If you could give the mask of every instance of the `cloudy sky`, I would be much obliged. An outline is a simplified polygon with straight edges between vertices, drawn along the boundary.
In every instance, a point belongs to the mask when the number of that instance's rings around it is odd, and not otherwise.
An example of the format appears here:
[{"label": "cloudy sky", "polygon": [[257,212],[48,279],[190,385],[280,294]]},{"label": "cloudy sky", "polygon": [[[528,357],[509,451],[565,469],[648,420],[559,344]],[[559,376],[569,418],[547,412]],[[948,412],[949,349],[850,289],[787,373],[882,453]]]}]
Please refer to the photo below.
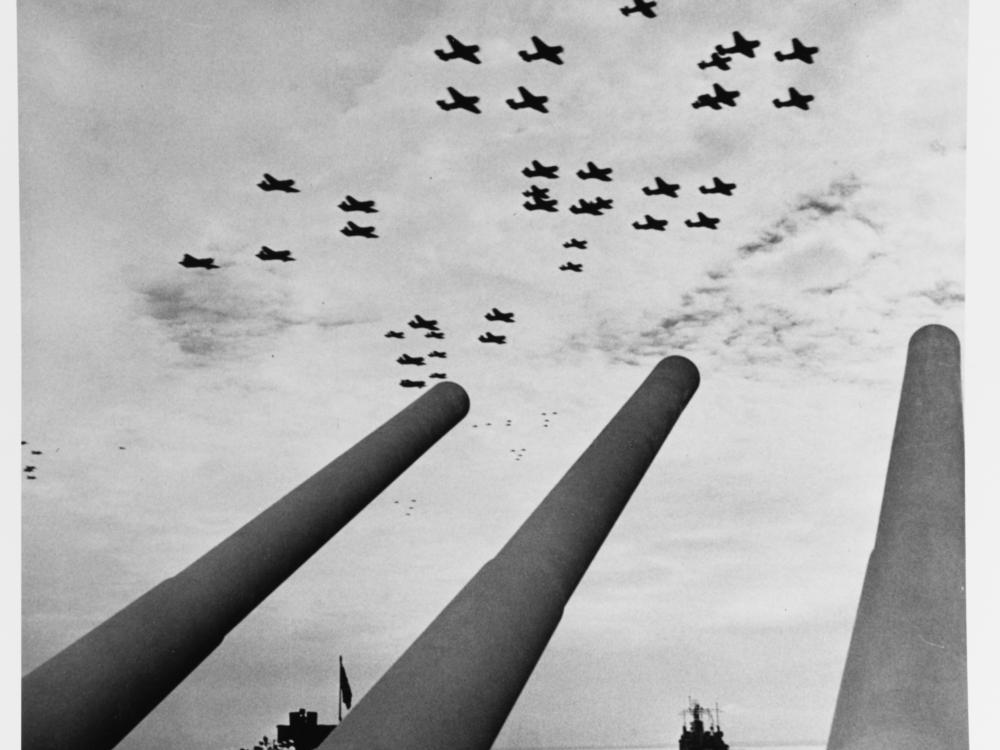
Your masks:
[{"label": "cloudy sky", "polygon": [[[501,734],[497,747],[673,742],[688,695],[722,704],[727,733],[737,741],[826,740],[881,495],[908,336],[923,323],[943,323],[963,336],[966,16],[963,7],[921,0],[878,3],[663,1],[656,19],[620,15],[613,0],[551,2],[255,1],[145,3],[26,0],[19,9],[23,432],[38,479],[24,482],[22,505],[22,669],[29,671],[159,581],[174,573],[415,398],[399,381],[432,371],[396,365],[396,356],[446,349],[440,369],[470,393],[470,415],[265,602],[120,746],[132,750],[177,744],[204,750],[246,746],[299,705],[336,715],[336,656],[342,653],[356,694],[363,694],[482,564],[496,552],[662,356],[680,353],[697,363],[703,383],[571,601],[558,630]],[[546,181],[559,212],[526,211],[522,170],[534,159],[561,166],[559,180]],[[348,194],[377,201],[376,240],[343,237],[339,202]],[[734,56],[729,72],[696,67],[737,30],[761,43],[754,58]],[[481,47],[482,65],[436,59],[447,33]],[[564,66],[520,60],[532,34],[565,47]],[[716,82],[742,93],[735,108],[717,111],[689,106]],[[480,97],[481,115],[437,108],[449,85]],[[507,108],[519,84],[549,97],[549,114]],[[773,58],[794,37],[820,48],[813,65]],[[405,327],[415,312],[439,321],[448,338],[431,342]],[[255,186],[263,172],[295,179],[299,194],[265,193]],[[615,201],[605,216],[573,215],[568,206],[599,194]],[[583,182],[573,174],[589,161],[614,168],[611,183]],[[808,111],[772,107],[792,86],[815,97]],[[263,263],[253,256],[262,245],[293,251],[295,263]],[[677,199],[641,193],[658,176],[682,186]],[[738,184],[733,197],[699,193],[715,175]],[[631,228],[646,213],[670,220],[664,233]],[[717,232],[683,226],[700,211],[721,219]],[[183,269],[182,254],[214,258],[219,270]],[[513,326],[483,320],[492,306],[517,313]],[[478,343],[485,330],[508,334],[506,347]],[[582,274],[558,270],[567,260],[584,264]],[[562,248],[570,237],[588,240],[584,250]]]}]

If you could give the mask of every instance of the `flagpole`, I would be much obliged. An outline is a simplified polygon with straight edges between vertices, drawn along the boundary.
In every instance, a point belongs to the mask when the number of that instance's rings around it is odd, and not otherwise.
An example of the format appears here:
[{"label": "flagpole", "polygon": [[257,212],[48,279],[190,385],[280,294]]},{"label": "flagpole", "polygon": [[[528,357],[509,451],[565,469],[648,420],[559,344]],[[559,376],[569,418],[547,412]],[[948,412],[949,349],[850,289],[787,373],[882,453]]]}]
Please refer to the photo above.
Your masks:
[{"label": "flagpole", "polygon": [[342,722],[342,700],[343,690],[342,679],[343,674],[342,655],[339,655],[338,685],[338,724]]}]

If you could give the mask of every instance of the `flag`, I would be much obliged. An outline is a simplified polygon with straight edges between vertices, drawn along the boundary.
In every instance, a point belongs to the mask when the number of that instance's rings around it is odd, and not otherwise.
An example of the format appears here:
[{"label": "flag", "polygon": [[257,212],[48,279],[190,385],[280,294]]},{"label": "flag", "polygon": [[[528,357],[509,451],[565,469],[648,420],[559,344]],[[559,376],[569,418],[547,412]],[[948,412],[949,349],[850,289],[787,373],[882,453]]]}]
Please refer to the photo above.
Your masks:
[{"label": "flag", "polygon": [[352,696],[351,688],[341,660],[340,667],[340,691],[343,704],[349,709],[351,708]]}]

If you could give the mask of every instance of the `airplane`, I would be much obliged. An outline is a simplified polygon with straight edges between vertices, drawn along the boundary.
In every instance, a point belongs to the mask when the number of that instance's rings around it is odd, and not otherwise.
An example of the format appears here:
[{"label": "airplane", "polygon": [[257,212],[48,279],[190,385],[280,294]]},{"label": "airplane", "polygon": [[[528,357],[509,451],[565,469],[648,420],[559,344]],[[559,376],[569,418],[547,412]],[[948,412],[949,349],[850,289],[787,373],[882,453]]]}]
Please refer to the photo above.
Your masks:
[{"label": "airplane", "polygon": [[30,451],[31,455],[41,455],[44,453],[40,450],[34,450]]},{"label": "airplane", "polygon": [[593,162],[588,161],[586,171],[582,170],[577,171],[577,175],[581,180],[592,179],[608,182],[612,181],[610,175],[613,168],[598,168]]},{"label": "airplane", "polygon": [[412,357],[404,353],[404,354],[395,360],[402,365],[407,365],[424,366],[425,362],[423,357]]},{"label": "airplane", "polygon": [[535,52],[530,53],[523,50],[518,53],[522,60],[529,62],[539,60],[546,60],[554,64],[560,65],[564,64],[560,56],[564,49],[562,46],[554,45],[549,45],[536,36],[532,36],[531,39],[535,47]]},{"label": "airplane", "polygon": [[267,173],[263,173],[264,180],[256,185],[264,191],[280,191],[290,193],[297,193],[301,191],[293,187],[295,179],[279,180]]},{"label": "airplane", "polygon": [[477,338],[482,343],[506,344],[506,335],[495,335],[489,332],[487,332]]},{"label": "airplane", "polygon": [[448,353],[444,352],[435,350],[430,352],[427,356],[431,358],[446,358]]},{"label": "airplane", "polygon": [[645,216],[645,223],[633,222],[632,225],[636,230],[649,230],[664,231],[668,223],[667,219],[657,219],[647,214]]},{"label": "airplane", "polygon": [[486,313],[484,316],[488,321],[495,322],[501,322],[514,323],[514,312],[505,313],[500,311],[498,308],[494,307],[491,312]]},{"label": "airplane", "polygon": [[587,240],[580,240],[576,238],[572,238],[563,244],[563,248],[569,248],[586,249],[587,244]]},{"label": "airplane", "polygon": [[385,334],[385,338],[394,338],[401,339],[405,338],[404,332],[391,330]]},{"label": "airplane", "polygon": [[710,67],[715,67],[728,72],[731,58],[727,56],[721,55],[717,52],[713,52],[709,61],[702,61],[698,62],[698,68],[704,70]]},{"label": "airplane", "polygon": [[720,194],[728,196],[732,195],[734,189],[738,186],[734,183],[727,183],[722,181],[717,177],[713,177],[713,187],[709,188],[702,186],[699,187],[699,191],[703,194]]},{"label": "airplane", "polygon": [[656,12],[652,8],[658,4],[655,0],[633,0],[633,6],[624,6],[619,9],[621,13],[627,17],[632,14],[638,12],[648,18],[652,18],[656,16]]},{"label": "airplane", "polygon": [[523,206],[529,211],[540,210],[544,210],[550,212],[555,212],[559,210],[555,207],[558,203],[557,199],[551,199],[537,198],[530,201],[523,202]]},{"label": "airplane", "polygon": [[464,44],[450,34],[445,36],[451,48],[450,52],[440,49],[434,50],[435,55],[443,61],[447,61],[455,59],[462,59],[475,64],[482,64],[476,53],[480,50],[480,46],[472,44],[468,45]]},{"label": "airplane", "polygon": [[809,110],[809,103],[816,98],[812,95],[804,95],[797,91],[794,87],[789,87],[789,99],[785,101],[780,101],[777,99],[772,100],[776,108],[790,107],[794,106],[804,110]]},{"label": "airplane", "polygon": [[444,373],[431,373],[428,378],[441,379],[446,379],[447,375]]},{"label": "airplane", "polygon": [[214,258],[197,258],[185,253],[182,260],[178,263],[186,268],[195,268],[216,269],[220,267],[220,266],[214,264]]},{"label": "airplane", "polygon": [[481,110],[477,106],[480,97],[471,95],[465,95],[449,85],[447,89],[452,98],[450,102],[443,100],[437,100],[436,103],[443,110],[448,111],[461,108],[476,114],[481,114]]},{"label": "airplane", "polygon": [[546,166],[533,159],[531,166],[523,169],[522,174],[529,178],[539,178],[558,179],[557,172],[559,168],[558,165]]},{"label": "airplane", "polygon": [[444,339],[446,335],[442,332],[438,331],[432,331],[425,334],[425,338]]},{"label": "airplane", "polygon": [[377,238],[374,226],[358,226],[352,221],[348,221],[346,226],[339,231],[347,237],[358,236],[368,238]]},{"label": "airplane", "polygon": [[646,195],[664,195],[675,198],[678,198],[677,191],[682,187],[678,184],[672,184],[666,183],[661,177],[655,177],[655,187],[643,187],[642,192]]},{"label": "airplane", "polygon": [[603,215],[603,210],[610,207],[607,200],[598,198],[593,201],[589,201],[582,198],[578,200],[578,205],[574,205],[569,208],[570,212],[576,214],[588,214],[598,216]]},{"label": "airplane", "polygon": [[415,314],[414,319],[408,322],[409,327],[416,329],[422,328],[431,331],[438,331],[438,325],[437,320],[427,320],[422,318],[419,314]]},{"label": "airplane", "polygon": [[521,101],[516,101],[512,99],[507,99],[506,102],[510,108],[515,110],[527,108],[530,108],[542,113],[547,113],[548,111],[544,104],[548,101],[548,96],[537,95],[533,94],[523,86],[517,86],[521,97]]},{"label": "airplane", "polygon": [[342,210],[346,212],[355,211],[359,211],[367,213],[374,213],[378,212],[374,205],[374,200],[360,201],[356,199],[351,195],[347,195],[344,200],[337,206]]},{"label": "airplane", "polygon": [[600,211],[605,209],[610,210],[612,207],[613,199],[609,199],[598,196],[596,196],[593,202]]},{"label": "airplane", "polygon": [[407,388],[421,388],[425,387],[425,381],[419,380],[416,381],[407,379],[400,380],[400,386]]},{"label": "airplane", "polygon": [[31,480],[36,480],[36,476],[32,474],[28,474],[26,477],[26,479]]},{"label": "airplane", "polygon": [[716,83],[713,86],[715,94],[715,99],[718,103],[726,105],[726,106],[735,107],[736,105],[735,99],[740,95],[740,91],[729,91],[723,87]]},{"label": "airplane", "polygon": [[260,251],[255,256],[264,261],[273,260],[279,260],[283,262],[296,261],[291,255],[291,250],[276,251],[266,246],[262,246]]},{"label": "airplane", "polygon": [[566,271],[582,272],[582,264],[570,262],[566,262],[565,264],[559,267],[559,270]]},{"label": "airplane", "polygon": [[702,94],[693,102],[691,106],[696,109],[704,107],[709,107],[715,110],[721,110],[721,104],[709,94]]},{"label": "airplane", "polygon": [[532,184],[527,191],[523,191],[521,195],[537,200],[539,199],[546,200],[550,198],[549,191],[550,193],[550,188],[543,188]]},{"label": "airplane", "polygon": [[785,53],[778,51],[775,52],[776,59],[780,61],[795,60],[799,60],[808,64],[812,64],[814,55],[819,51],[819,47],[810,47],[805,45],[797,38],[792,38],[793,51],[790,53]]},{"label": "airplane", "polygon": [[31,472],[35,471],[36,467],[32,465],[26,465],[23,470],[26,473],[31,473]]},{"label": "airplane", "polygon": [[695,228],[701,227],[716,230],[720,219],[706,216],[700,211],[697,213],[698,217],[698,221],[685,220],[685,226]]},{"label": "airplane", "polygon": [[716,44],[715,50],[718,54],[722,55],[734,53],[738,53],[751,58],[755,57],[755,48],[760,46],[760,42],[756,40],[746,40],[738,31],[733,32],[734,45],[728,48]]}]

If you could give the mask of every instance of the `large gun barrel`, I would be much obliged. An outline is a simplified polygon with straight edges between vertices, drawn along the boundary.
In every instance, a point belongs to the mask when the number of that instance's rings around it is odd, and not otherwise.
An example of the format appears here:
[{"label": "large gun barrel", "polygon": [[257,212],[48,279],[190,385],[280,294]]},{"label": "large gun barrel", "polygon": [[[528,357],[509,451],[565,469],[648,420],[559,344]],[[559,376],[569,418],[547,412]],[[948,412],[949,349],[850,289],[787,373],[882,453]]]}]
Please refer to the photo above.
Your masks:
[{"label": "large gun barrel", "polygon": [[964,519],[964,453],[959,340],[952,331],[940,325],[919,328],[910,341],[901,395],[875,543],[866,572],[828,744],[829,750],[881,750],[888,748],[931,750],[968,748]]},{"label": "large gun barrel", "polygon": [[430,447],[465,416],[469,407],[468,396],[459,385],[445,382],[432,389],[181,572],[165,580],[24,677],[22,683],[22,746],[28,750],[97,749],[112,748],[219,645],[227,633]]},{"label": "large gun barrel", "polygon": [[669,357],[661,362],[503,548],[471,580],[370,691],[320,747],[324,750],[483,750],[491,746],[562,616],[562,610],[700,381],[696,367],[684,357]]}]

